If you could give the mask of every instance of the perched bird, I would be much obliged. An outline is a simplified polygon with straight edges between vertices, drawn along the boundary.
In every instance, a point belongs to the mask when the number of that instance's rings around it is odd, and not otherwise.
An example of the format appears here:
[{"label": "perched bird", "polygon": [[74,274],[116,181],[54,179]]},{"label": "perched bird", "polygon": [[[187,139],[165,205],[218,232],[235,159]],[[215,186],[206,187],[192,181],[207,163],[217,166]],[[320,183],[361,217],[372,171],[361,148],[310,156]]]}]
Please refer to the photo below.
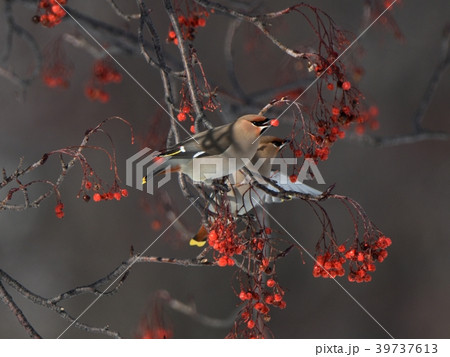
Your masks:
[{"label": "perched bird", "polygon": [[[255,154],[257,150],[260,136],[271,124],[271,119],[255,114],[249,114],[239,118],[233,123],[224,125],[205,131],[201,132],[186,140],[177,144],[172,147],[162,151],[154,160],[154,162],[160,161],[160,166],[151,174],[156,175],[167,170],[173,172],[180,171],[187,175],[194,181],[210,181],[214,179],[226,176],[235,172],[244,166],[243,158],[251,159]],[[143,185],[147,180],[147,176],[143,178]],[[213,160],[220,159],[220,163]]]},{"label": "perched bird", "polygon": [[[299,181],[292,183],[286,173],[271,171],[271,159],[276,157],[280,150],[290,141],[271,136],[263,136],[260,139],[256,152],[251,161],[253,167],[248,167],[254,176],[260,176],[272,179],[284,190],[291,191],[317,196],[323,194],[319,191],[306,185]],[[231,214],[235,216],[244,215],[249,212],[255,207],[264,203],[278,203],[283,201],[281,199],[271,196],[261,189],[252,185],[252,179],[244,170],[240,170],[234,173],[230,181],[232,182],[229,193],[227,191],[227,201]],[[206,242],[208,232],[203,225],[198,232],[190,241],[190,246],[203,246]],[[216,212],[216,206],[212,204],[208,207],[211,212]],[[270,186],[271,190],[277,191],[274,187]],[[253,170],[257,167],[257,171]]]}]

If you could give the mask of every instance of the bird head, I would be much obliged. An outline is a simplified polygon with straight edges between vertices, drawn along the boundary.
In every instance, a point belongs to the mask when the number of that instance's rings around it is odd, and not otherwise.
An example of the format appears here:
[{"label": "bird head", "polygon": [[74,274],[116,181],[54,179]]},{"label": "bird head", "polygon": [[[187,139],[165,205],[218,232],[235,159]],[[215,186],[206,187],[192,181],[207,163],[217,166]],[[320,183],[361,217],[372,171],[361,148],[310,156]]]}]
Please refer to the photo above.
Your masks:
[{"label": "bird head", "polygon": [[255,156],[258,158],[272,158],[276,157],[278,153],[284,146],[291,141],[286,139],[282,139],[272,136],[264,136],[260,138],[258,148]]},{"label": "bird head", "polygon": [[248,133],[253,136],[257,137],[263,133],[271,124],[271,119],[265,117],[260,115],[253,114],[249,114],[241,117],[237,120],[236,125],[237,129]]}]

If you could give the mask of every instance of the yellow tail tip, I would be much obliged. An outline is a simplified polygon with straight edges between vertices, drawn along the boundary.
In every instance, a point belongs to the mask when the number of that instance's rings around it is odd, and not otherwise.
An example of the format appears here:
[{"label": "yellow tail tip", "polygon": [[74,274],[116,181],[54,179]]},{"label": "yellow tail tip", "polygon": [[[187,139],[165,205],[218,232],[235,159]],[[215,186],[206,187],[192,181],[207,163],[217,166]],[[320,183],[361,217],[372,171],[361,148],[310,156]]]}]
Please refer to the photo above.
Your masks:
[{"label": "yellow tail tip", "polygon": [[147,181],[146,177],[143,177],[142,179],[142,183],[143,185],[147,183]]},{"label": "yellow tail tip", "polygon": [[189,243],[190,246],[195,246],[202,247],[206,244],[206,240],[204,241],[198,241],[193,238],[192,238]]}]

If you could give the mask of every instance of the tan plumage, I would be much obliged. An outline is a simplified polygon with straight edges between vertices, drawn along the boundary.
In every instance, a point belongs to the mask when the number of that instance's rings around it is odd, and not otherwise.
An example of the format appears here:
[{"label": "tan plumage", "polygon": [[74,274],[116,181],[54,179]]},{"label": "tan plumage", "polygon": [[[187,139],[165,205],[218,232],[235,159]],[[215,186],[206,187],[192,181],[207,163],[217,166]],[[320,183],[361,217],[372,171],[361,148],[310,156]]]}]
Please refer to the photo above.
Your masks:
[{"label": "tan plumage", "polygon": [[[270,119],[256,114],[249,114],[239,118],[233,123],[224,125],[199,133],[188,139],[168,149],[161,151],[161,153],[156,159],[163,159],[161,165],[158,170],[153,173],[154,175],[167,170],[183,172],[195,181],[209,181],[213,179],[222,177],[233,173],[244,166],[243,158],[251,158],[255,155],[259,142],[259,137],[270,125]],[[216,166],[211,163],[211,159],[220,159],[224,169],[220,172],[215,172]],[[194,159],[200,168],[199,172],[194,172]],[[236,166],[231,160],[231,165],[229,159],[236,159]]]}]

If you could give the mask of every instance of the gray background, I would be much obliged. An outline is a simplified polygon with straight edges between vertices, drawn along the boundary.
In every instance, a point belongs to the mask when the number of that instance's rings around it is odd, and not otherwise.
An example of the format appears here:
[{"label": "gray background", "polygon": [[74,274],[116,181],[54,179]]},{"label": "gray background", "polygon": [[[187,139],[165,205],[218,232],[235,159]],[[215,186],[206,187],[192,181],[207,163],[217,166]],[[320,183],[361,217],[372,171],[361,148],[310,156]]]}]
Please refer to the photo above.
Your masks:
[{"label": "gray background", "polygon": [[[448,273],[449,229],[449,142],[430,141],[379,150],[344,140],[334,146],[329,160],[319,166],[327,183],[337,183],[336,191],[357,200],[381,230],[393,239],[388,259],[378,266],[371,283],[355,285],[341,278],[340,283],[394,336],[400,338],[448,338],[450,282]],[[131,243],[140,252],[160,234],[151,229],[151,222],[158,218],[158,200],[132,189],[128,198],[118,202],[87,203],[76,199],[82,172],[76,167],[62,188],[66,217],[62,220],[55,218],[53,198],[44,202],[40,208],[21,212],[0,212],[0,267],[33,291],[45,296],[51,296],[102,277],[127,257]],[[92,58],[82,51],[65,46],[76,68],[69,90],[50,90],[38,80],[31,85],[22,104],[15,99],[15,88],[0,77],[0,166],[11,172],[21,156],[27,164],[38,160],[44,152],[80,143],[84,131],[107,117],[117,115],[129,120],[139,137],[145,137],[149,129],[160,137],[150,144],[157,148],[166,134],[168,118],[161,114],[163,125],[152,124],[158,109],[152,100],[125,75],[122,84],[108,87],[113,99],[106,105],[90,102],[83,96],[83,88],[90,75]],[[415,1],[404,1],[393,13],[406,38],[405,42],[398,41],[383,25],[375,25],[350,52],[355,54],[363,46],[366,55],[361,59],[366,73],[359,85],[368,100],[379,105],[381,127],[377,135],[403,134],[412,131],[411,120],[439,57],[442,30],[450,14],[448,1]],[[135,266],[124,287],[115,297],[101,298],[81,320],[99,327],[107,324],[127,337],[134,337],[140,318],[147,311],[153,292],[164,288],[184,302],[195,301],[199,312],[218,318],[230,316],[238,301],[232,290],[233,269],[211,268],[189,268],[155,264]],[[385,332],[331,280],[312,278],[312,261],[293,253],[277,265],[279,281],[286,290],[287,310],[273,311],[270,326],[275,336],[281,338],[385,338]],[[282,54],[260,38],[253,54],[245,52],[243,41],[235,41],[236,67],[245,89],[250,91],[275,86],[278,76],[286,76]],[[197,47],[210,81],[229,89],[220,56],[227,17],[213,15],[207,30],[199,31]],[[309,207],[300,201],[272,207],[271,212],[308,250],[313,251],[320,228]],[[33,305],[12,292],[32,324],[43,337],[54,338],[69,325],[53,313]],[[360,26],[362,6],[355,1],[315,1],[343,28],[357,33]],[[426,128],[450,132],[448,95],[450,84],[447,72],[424,119]],[[142,57],[119,56],[118,60],[158,99],[163,98],[158,72],[146,65]],[[229,330],[208,328],[180,314],[169,312],[176,338],[222,338]],[[80,31],[70,20],[51,30],[30,23],[33,12],[18,5],[14,7],[17,22],[31,30],[42,46],[61,33]],[[153,256],[193,257],[198,250],[188,247],[175,230],[169,230],[148,252]],[[107,126],[117,146],[120,175],[125,178],[125,159],[139,150],[139,144],[130,145],[127,128],[116,121]],[[83,2],[71,0],[70,4],[80,10],[119,26],[127,27],[104,2]],[[0,338],[24,338],[26,333],[5,305],[0,305]],[[351,233],[352,223],[341,204],[325,203],[341,238]],[[19,40],[14,46],[14,63],[25,72],[30,70],[28,49]],[[93,300],[93,296],[82,296],[64,305],[76,316]],[[50,162],[34,174],[33,178],[54,178],[58,163]],[[279,28],[275,32],[291,43],[302,43],[302,33]],[[193,209],[181,219],[191,232],[197,228],[199,217]],[[174,198],[179,213],[187,206],[175,184],[166,188]],[[158,1],[153,8],[160,29],[167,29],[167,21]],[[92,153],[91,160],[108,175],[102,154]],[[95,337],[72,327],[64,337]],[[254,36],[255,32],[245,25],[238,36]],[[288,124],[283,124],[272,133],[282,135],[288,131]],[[280,1],[266,8],[280,8],[294,2]],[[93,143],[100,145],[107,143],[99,136]],[[2,42],[5,35],[3,22],[0,27]],[[143,200],[151,207],[151,211],[143,209]],[[211,115],[214,124],[221,122]]]}]

